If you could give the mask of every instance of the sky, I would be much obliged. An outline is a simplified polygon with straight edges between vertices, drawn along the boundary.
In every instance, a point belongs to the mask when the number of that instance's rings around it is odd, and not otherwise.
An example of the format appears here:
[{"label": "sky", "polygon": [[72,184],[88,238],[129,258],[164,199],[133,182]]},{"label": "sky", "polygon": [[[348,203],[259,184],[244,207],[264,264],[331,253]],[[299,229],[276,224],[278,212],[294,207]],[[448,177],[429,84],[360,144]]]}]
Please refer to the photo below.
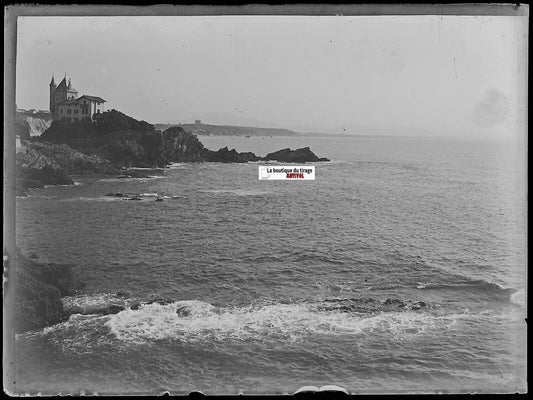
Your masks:
[{"label": "sky", "polygon": [[528,17],[484,16],[178,16],[142,17],[18,17],[16,102],[18,108],[48,109],[50,80],[53,75],[57,84],[66,74],[80,94],[100,96],[107,101],[106,106],[151,123],[188,123],[199,117],[204,123],[287,128],[303,132],[372,134],[385,133],[421,136],[453,136],[506,139],[524,134],[526,126]]}]

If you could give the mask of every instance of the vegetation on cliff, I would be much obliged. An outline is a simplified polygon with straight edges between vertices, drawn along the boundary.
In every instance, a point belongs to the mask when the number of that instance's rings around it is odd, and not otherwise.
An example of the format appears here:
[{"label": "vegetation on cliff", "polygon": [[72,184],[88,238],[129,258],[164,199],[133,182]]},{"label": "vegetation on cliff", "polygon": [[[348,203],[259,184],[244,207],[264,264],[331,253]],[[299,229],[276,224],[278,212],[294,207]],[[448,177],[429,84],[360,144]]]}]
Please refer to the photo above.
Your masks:
[{"label": "vegetation on cliff", "polygon": [[119,111],[113,109],[99,114],[95,114],[93,118],[96,131],[97,131],[98,135],[105,135],[112,132],[129,130],[140,131],[154,131],[154,126],[143,120],[137,120]]},{"label": "vegetation on cliff", "polygon": [[54,121],[51,125],[40,137],[40,141],[56,142],[60,142],[65,139],[86,139],[104,136],[110,133],[122,131],[137,131],[141,132],[154,131],[154,126],[144,121],[137,120],[119,111],[113,109],[99,114],[95,114],[92,121],[88,119],[67,123],[59,121]]}]

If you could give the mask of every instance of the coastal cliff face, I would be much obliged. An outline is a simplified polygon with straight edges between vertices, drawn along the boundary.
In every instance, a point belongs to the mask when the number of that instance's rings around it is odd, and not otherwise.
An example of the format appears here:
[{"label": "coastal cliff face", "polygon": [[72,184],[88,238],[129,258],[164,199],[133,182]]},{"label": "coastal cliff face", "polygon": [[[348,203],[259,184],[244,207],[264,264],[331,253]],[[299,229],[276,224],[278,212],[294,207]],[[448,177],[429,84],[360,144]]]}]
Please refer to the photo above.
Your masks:
[{"label": "coastal cliff face", "polygon": [[105,173],[105,174],[118,172],[117,168],[112,166],[110,162],[96,155],[88,155],[77,151],[64,144],[60,145],[56,145],[47,143],[31,142],[26,142],[22,151],[16,153],[16,191],[17,195],[24,195],[27,188],[41,188],[47,185],[69,185],[74,184],[69,175],[72,174]]},{"label": "coastal cliff face", "polygon": [[52,121],[52,117],[51,113],[46,111],[24,110],[17,110],[16,115],[16,134],[20,136],[23,139],[28,139],[31,137],[39,136],[50,127]]},{"label": "coastal cliff face", "polygon": [[196,135],[186,131],[180,127],[172,127],[162,132],[162,144],[161,151],[163,158],[166,162],[198,162],[205,161],[205,152],[206,150],[201,142]]},{"label": "coastal cliff face", "polygon": [[17,333],[39,328],[58,323],[68,318],[68,312],[64,309],[61,299],[62,297],[72,295],[85,286],[74,277],[71,266],[58,264],[42,263],[26,257],[18,252],[16,259],[17,286],[15,290],[14,328]]},{"label": "coastal cliff face", "polygon": [[16,160],[21,166],[41,170],[45,168],[50,168],[56,170],[61,170],[68,174],[101,173],[106,173],[115,171],[109,161],[97,155],[88,155],[75,150],[64,144],[58,145],[47,143],[31,142],[26,144],[24,150],[16,154]]}]

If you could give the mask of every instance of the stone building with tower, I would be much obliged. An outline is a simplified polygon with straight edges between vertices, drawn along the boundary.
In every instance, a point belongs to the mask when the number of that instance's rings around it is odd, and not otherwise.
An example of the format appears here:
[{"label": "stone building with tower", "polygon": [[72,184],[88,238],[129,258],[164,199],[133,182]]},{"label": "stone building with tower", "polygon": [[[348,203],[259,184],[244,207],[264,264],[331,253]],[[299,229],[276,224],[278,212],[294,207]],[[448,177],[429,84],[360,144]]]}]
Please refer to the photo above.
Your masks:
[{"label": "stone building with tower", "polygon": [[92,120],[93,116],[104,111],[104,106],[105,100],[96,96],[83,95],[78,98],[78,91],[72,86],[70,78],[67,82],[66,73],[64,79],[56,86],[53,75],[50,84],[50,109],[54,121],[71,122],[75,122],[84,119]]}]

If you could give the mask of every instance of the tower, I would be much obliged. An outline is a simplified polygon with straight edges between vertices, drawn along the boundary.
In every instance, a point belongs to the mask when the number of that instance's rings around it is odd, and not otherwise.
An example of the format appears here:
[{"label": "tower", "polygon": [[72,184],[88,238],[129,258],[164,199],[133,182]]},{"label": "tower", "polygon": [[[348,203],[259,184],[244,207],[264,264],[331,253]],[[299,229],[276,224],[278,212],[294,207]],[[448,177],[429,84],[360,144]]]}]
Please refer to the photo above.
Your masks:
[{"label": "tower", "polygon": [[54,76],[52,76],[52,77],[49,87],[50,85],[50,103],[49,105],[51,113],[54,114],[55,110],[55,102],[54,98],[55,90],[57,86],[55,83],[54,78]]}]

